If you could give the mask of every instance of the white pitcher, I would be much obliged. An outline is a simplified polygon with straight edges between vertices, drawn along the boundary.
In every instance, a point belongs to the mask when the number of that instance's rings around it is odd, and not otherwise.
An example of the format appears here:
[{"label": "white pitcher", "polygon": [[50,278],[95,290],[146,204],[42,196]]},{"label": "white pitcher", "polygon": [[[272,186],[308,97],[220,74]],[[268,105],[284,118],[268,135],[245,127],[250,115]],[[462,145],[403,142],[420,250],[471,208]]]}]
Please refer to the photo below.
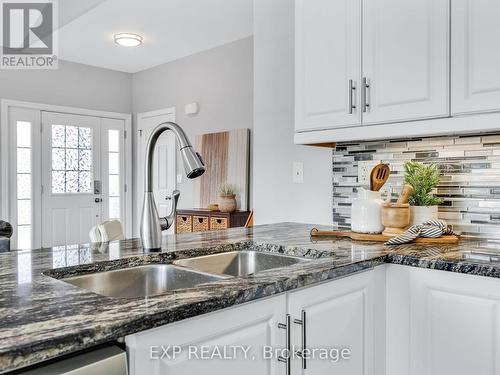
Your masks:
[{"label": "white pitcher", "polygon": [[382,205],[381,192],[368,190],[360,187],[358,190],[358,197],[353,202],[351,209],[351,227],[352,231],[360,233],[381,233],[384,229],[381,218],[381,211]]}]

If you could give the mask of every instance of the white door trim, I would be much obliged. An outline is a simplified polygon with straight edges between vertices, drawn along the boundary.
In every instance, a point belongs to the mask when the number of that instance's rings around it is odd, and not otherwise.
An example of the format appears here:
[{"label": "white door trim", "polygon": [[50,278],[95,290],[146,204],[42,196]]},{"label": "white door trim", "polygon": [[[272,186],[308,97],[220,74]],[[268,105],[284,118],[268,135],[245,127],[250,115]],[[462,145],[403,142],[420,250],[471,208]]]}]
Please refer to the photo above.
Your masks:
[{"label": "white door trim", "polygon": [[9,183],[10,168],[9,159],[9,115],[9,109],[13,107],[52,112],[108,118],[123,120],[125,124],[125,173],[124,180],[126,188],[125,197],[125,212],[123,216],[125,220],[124,226],[125,236],[128,238],[132,237],[132,223],[133,219],[132,210],[133,185],[132,170],[132,115],[128,113],[124,113],[104,111],[82,108],[47,104],[14,100],[6,99],[0,99],[0,164],[1,168],[0,183],[0,211],[1,219],[10,220],[9,199],[10,194]]},{"label": "white door trim", "polygon": [[[176,120],[176,106],[160,109],[146,112],[138,113],[136,118],[137,124],[137,130],[135,136],[134,134],[135,139],[136,151],[137,154],[135,158],[136,164],[135,184],[136,188],[134,194],[136,198],[135,211],[138,218],[141,214],[143,197],[141,194],[141,187],[144,182],[143,179],[142,167],[145,162],[144,155],[140,153],[141,149],[141,140],[140,135],[143,129],[142,121],[147,118],[164,115],[172,115],[175,122]],[[134,228],[134,234],[139,233],[139,228]]]}]

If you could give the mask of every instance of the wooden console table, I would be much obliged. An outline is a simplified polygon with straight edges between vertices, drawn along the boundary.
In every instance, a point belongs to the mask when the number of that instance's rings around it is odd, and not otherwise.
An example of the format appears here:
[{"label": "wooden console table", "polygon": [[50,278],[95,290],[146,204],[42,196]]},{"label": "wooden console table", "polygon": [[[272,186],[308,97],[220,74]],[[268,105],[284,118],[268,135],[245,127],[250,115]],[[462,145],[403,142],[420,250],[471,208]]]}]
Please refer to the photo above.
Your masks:
[{"label": "wooden console table", "polygon": [[237,211],[229,213],[226,213],[218,211],[211,211],[207,209],[182,209],[177,210],[176,227],[176,233],[198,232],[207,231],[220,230],[237,227],[244,227],[250,213],[249,211]]}]

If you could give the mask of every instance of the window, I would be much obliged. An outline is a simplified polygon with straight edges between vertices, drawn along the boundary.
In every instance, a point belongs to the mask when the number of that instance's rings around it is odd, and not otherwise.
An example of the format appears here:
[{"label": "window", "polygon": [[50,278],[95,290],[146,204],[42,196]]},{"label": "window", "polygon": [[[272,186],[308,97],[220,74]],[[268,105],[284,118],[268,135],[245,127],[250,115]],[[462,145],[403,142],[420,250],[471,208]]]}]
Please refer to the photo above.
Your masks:
[{"label": "window", "polygon": [[32,236],[32,147],[31,143],[32,137],[31,135],[32,127],[30,122],[21,121],[17,121],[16,125],[17,129],[16,144],[17,157],[16,162],[17,194],[17,248],[22,249],[27,249],[31,248]]},{"label": "window", "polygon": [[58,125],[52,125],[51,143],[52,151],[52,194],[78,193],[92,193],[92,128]]},{"label": "window", "polygon": [[110,219],[120,219],[120,208],[121,204],[120,193],[121,189],[120,176],[120,131],[115,129],[110,129],[108,132],[108,155],[109,167],[108,171],[109,185],[109,205],[108,209]]}]

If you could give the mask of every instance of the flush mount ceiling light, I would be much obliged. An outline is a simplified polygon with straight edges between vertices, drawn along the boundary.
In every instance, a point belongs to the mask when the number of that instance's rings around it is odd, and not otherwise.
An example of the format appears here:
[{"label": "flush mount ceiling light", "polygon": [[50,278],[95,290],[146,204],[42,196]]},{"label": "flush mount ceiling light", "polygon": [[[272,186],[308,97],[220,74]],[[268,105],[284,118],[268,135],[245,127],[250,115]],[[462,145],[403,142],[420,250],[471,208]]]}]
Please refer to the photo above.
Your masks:
[{"label": "flush mount ceiling light", "polygon": [[114,42],[122,46],[131,47],[133,47],[141,45],[143,40],[142,36],[136,34],[128,33],[119,33],[114,35]]}]

